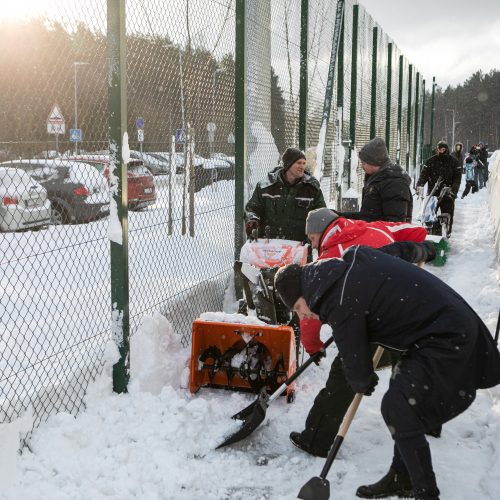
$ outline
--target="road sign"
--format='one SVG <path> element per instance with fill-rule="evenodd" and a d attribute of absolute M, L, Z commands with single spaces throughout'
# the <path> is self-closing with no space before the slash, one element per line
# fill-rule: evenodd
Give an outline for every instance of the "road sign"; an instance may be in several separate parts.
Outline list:
<path fill-rule="evenodd" d="M 137 129 L 143 129 L 144 127 L 144 119 L 142 117 L 138 117 L 136 121 L 136 125 Z"/>
<path fill-rule="evenodd" d="M 82 140 L 82 133 L 81 129 L 70 129 L 69 138 L 71 143 L 72 142 L 81 142 Z"/>
<path fill-rule="evenodd" d="M 184 128 L 182 128 L 176 130 L 176 143 L 184 144 L 186 141 L 186 132 Z"/>
<path fill-rule="evenodd" d="M 47 131 L 49 134 L 53 134 L 57 135 L 61 134 L 65 134 L 65 126 L 64 122 L 62 123 L 53 123 L 47 122 Z"/>
<path fill-rule="evenodd" d="M 144 130 L 142 129 L 138 129 L 137 132 L 138 142 L 144 142 Z"/>
<path fill-rule="evenodd" d="M 56 135 L 65 133 L 65 120 L 59 107 L 56 103 L 52 109 L 47 119 L 47 132 L 50 134 L 56 134 Z"/>

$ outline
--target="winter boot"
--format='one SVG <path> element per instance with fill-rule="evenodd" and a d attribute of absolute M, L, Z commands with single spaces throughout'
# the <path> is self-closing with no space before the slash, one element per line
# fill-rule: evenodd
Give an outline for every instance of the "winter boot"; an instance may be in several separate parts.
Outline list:
<path fill-rule="evenodd" d="M 309 445 L 305 443 L 301 440 L 301 433 L 297 432 L 291 432 L 290 436 L 290 440 L 294 446 L 303 451 L 317 457 L 326 458 L 329 450 L 324 450 L 316 449 Z"/>
<path fill-rule="evenodd" d="M 407 472 L 399 472 L 391 467 L 388 472 L 384 477 L 374 484 L 361 486 L 357 489 L 356 494 L 358 497 L 370 499 L 374 499 L 385 498 L 395 496 L 402 498 L 414 498 L 414 493 L 410 477 Z"/>

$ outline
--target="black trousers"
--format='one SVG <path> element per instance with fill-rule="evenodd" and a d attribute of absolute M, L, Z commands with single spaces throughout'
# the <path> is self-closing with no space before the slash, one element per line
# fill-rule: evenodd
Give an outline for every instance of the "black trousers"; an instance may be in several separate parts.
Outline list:
<path fill-rule="evenodd" d="M 448 233 L 451 233 L 453 222 L 454 210 L 455 200 L 449 197 L 445 197 L 441 201 L 439 205 L 440 209 L 441 209 L 441 213 L 448 213 L 450 216 L 450 220 L 448 229 Z"/>
<path fill-rule="evenodd" d="M 463 198 L 468 195 L 472 188 L 472 193 L 474 193 L 478 191 L 477 185 L 476 185 L 475 181 L 471 180 L 472 181 L 466 181 L 466 186 L 462 195 L 462 199 Z"/>

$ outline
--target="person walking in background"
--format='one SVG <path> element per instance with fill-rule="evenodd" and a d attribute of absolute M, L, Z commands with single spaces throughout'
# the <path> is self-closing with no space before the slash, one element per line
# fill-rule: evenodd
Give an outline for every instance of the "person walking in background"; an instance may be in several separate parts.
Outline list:
<path fill-rule="evenodd" d="M 485 143 L 481 142 L 479 144 L 479 159 L 482 164 L 482 168 L 483 178 L 484 183 L 483 187 L 485 186 L 488 179 L 488 147 Z"/>
<path fill-rule="evenodd" d="M 457 142 L 454 146 L 453 152 L 451 154 L 452 157 L 456 159 L 461 168 L 463 168 L 464 160 L 463 145 L 461 142 Z"/>
<path fill-rule="evenodd" d="M 450 217 L 447 236 L 449 237 L 452 230 L 455 200 L 461 184 L 462 166 L 449 153 L 449 149 L 447 143 L 443 141 L 439 141 L 437 145 L 437 154 L 426 160 L 417 182 L 417 192 L 419 196 L 423 196 L 423 188 L 427 184 L 429 193 L 433 190 L 437 182 L 441 179 L 440 183 L 433 195 L 439 197 L 443 195 L 439 206 L 442 213 L 447 213 Z"/>
<path fill-rule="evenodd" d="M 360 163 L 365 173 L 364 188 L 363 186 L 361 207 L 359 212 L 345 212 L 339 213 L 342 217 L 370 222 L 375 221 L 412 222 L 413 201 L 410 188 L 411 179 L 401 168 L 391 162 L 385 142 L 380 138 L 375 138 L 364 146 L 359 152 Z"/>
<path fill-rule="evenodd" d="M 476 193 L 478 190 L 476 183 L 475 163 L 472 156 L 468 156 L 465 161 L 465 165 L 464 169 L 465 173 L 466 186 L 460 199 L 464 199 L 469 193 L 472 189 L 472 193 Z"/>
<path fill-rule="evenodd" d="M 473 158 L 475 171 L 475 182 L 478 190 L 484 187 L 484 177 L 483 164 L 480 158 L 481 145 L 473 145 L 470 151 L 470 156 Z"/>
<path fill-rule="evenodd" d="M 306 217 L 310 211 L 325 206 L 325 202 L 318 180 L 306 171 L 306 156 L 300 149 L 289 148 L 282 154 L 282 166 L 275 169 L 268 174 L 267 179 L 258 183 L 245 208 L 246 232 L 249 238 L 255 228 L 259 237 L 266 237 L 302 241 L 306 238 L 305 227 Z M 265 233 L 269 226 L 269 235 Z"/>
<path fill-rule="evenodd" d="M 358 497 L 371 499 L 395 496 L 415 498 L 421 500 L 439 500 L 439 490 L 433 468 L 430 448 L 425 433 L 463 413 L 474 401 L 477 389 L 493 387 L 500 383 L 500 354 L 491 334 L 477 314 L 462 297 L 436 276 L 395 256 L 399 247 L 412 246 L 416 249 L 424 244 L 406 242 L 393 244 L 383 248 L 395 247 L 396 253 L 388 256 L 379 249 L 358 246 L 350 247 L 341 259 L 324 259 L 304 266 L 290 265 L 280 269 L 275 276 L 275 287 L 285 304 L 296 312 L 300 318 L 315 318 L 329 324 L 339 352 L 337 359 L 343 360 L 337 369 L 342 371 L 352 392 L 370 396 L 374 391 L 379 379 L 372 366 L 372 344 L 404 353 L 394 370 L 381 405 L 381 413 L 394 441 L 392 462 L 386 475 L 377 482 L 361 486 L 355 491 Z M 332 391 L 328 380 L 324 391 Z M 323 418 L 331 418 L 327 411 Z"/>

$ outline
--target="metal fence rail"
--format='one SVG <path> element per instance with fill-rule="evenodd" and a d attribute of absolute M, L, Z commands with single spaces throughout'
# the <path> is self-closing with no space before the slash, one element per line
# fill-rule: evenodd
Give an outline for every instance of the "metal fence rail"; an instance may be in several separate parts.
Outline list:
<path fill-rule="evenodd" d="M 362 190 L 363 176 L 357 162 L 357 151 L 374 135 L 389 139 L 390 156 L 412 174 L 419 162 L 423 78 L 371 16 L 355 1 L 303 0 L 126 0 L 40 0 L 33 12 L 0 20 L 0 159 L 0 249 L 0 423 L 14 419 L 32 405 L 36 424 L 58 411 L 78 412 L 89 382 L 100 372 L 105 345 L 113 338 L 122 348 L 122 365 L 126 372 L 128 336 L 136 331 L 143 316 L 158 311 L 167 316 L 187 347 L 190 342 L 190 323 L 203 311 L 222 309 L 224 299 L 232 301 L 232 264 L 242 242 L 242 208 L 258 181 L 277 165 L 286 146 L 304 147 L 309 167 L 319 178 L 329 207 L 339 208 Z M 115 85 L 113 78 L 119 78 L 118 61 L 126 63 L 126 75 Z"/>

